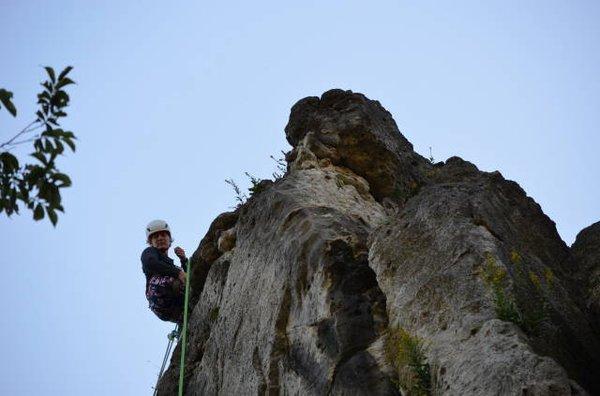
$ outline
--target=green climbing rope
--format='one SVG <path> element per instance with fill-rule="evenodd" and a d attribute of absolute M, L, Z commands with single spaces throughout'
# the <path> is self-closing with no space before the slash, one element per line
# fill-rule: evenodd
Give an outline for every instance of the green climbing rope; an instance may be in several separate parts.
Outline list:
<path fill-rule="evenodd" d="M 184 311 L 182 339 L 182 344 L 180 366 L 179 385 L 178 396 L 183 396 L 183 386 L 185 363 L 185 357 L 187 337 L 187 331 L 188 309 L 189 291 L 189 287 L 191 271 L 191 259 L 188 259 L 187 266 L 186 281 L 185 290 Z"/>

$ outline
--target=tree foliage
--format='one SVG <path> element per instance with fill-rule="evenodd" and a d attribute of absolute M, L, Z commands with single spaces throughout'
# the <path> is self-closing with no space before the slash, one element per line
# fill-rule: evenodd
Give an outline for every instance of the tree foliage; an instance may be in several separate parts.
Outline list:
<path fill-rule="evenodd" d="M 69 104 L 70 98 L 64 88 L 75 83 L 67 76 L 72 69 L 70 65 L 57 75 L 52 67 L 45 67 L 47 78 L 41 85 L 44 89 L 37 95 L 39 108 L 36 112 L 36 118 L 13 137 L 0 145 L 0 211 L 10 217 L 13 213 L 19 214 L 19 204 L 21 203 L 28 209 L 32 211 L 34 220 L 42 220 L 46 215 L 52 224 L 56 225 L 58 218 L 57 212 L 64 212 L 61 202 L 61 190 L 72 185 L 69 176 L 60 172 L 56 165 L 57 158 L 64 153 L 66 147 L 74 152 L 76 147 L 75 142 L 76 138 L 73 132 L 64 130 L 60 126 L 59 121 L 68 115 L 65 111 Z M 29 155 L 36 161 L 21 164 L 16 156 L 11 153 L 14 148 L 25 143 L 32 143 L 33 150 Z M 0 88 L 0 109 L 5 108 L 14 118 L 17 114 L 17 110 L 12 101 L 13 92 Z"/>

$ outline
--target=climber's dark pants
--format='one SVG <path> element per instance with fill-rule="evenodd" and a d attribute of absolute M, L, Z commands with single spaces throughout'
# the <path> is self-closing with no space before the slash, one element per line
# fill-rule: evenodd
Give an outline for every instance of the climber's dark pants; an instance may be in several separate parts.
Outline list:
<path fill-rule="evenodd" d="M 156 315 L 159 319 L 181 324 L 183 320 L 183 311 L 185 292 L 185 286 L 177 278 L 166 276 L 155 275 L 149 280 L 146 292 L 146 297 L 149 303 L 149 307 Z"/>

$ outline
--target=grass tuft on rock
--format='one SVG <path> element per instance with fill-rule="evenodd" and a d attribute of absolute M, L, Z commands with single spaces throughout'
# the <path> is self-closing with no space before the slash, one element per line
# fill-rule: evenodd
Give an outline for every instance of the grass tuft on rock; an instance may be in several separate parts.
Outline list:
<path fill-rule="evenodd" d="M 390 365 L 394 368 L 398 376 L 397 380 L 397 384 L 403 395 L 412 396 L 425 396 L 431 394 L 431 381 L 430 366 L 426 361 L 424 341 L 417 336 L 413 336 L 401 327 L 397 327 L 389 330 L 384 342 L 384 351 L 386 359 Z"/>
<path fill-rule="evenodd" d="M 507 295 L 504 289 L 506 280 L 507 271 L 496 263 L 494 257 L 490 254 L 488 254 L 483 268 L 482 277 L 486 285 L 492 289 L 494 297 L 495 311 L 498 319 L 512 322 L 523 328 L 523 319 L 521 314 L 518 309 L 514 299 Z M 520 263 L 520 256 L 518 260 Z"/>
<path fill-rule="evenodd" d="M 215 307 L 210 311 L 209 316 L 209 320 L 212 322 L 216 321 L 218 319 L 219 315 L 219 307 Z"/>
<path fill-rule="evenodd" d="M 516 252 L 512 250 L 510 259 L 516 268 L 517 278 L 526 279 L 533 288 L 533 292 L 530 299 L 530 306 L 523 314 L 515 302 L 514 298 L 507 294 L 505 290 L 507 273 L 506 269 L 497 264 L 495 259 L 489 252 L 486 256 L 485 262 L 482 273 L 482 278 L 485 284 L 492 289 L 496 315 L 498 319 L 511 322 L 517 325 L 526 333 L 536 335 L 542 323 L 548 319 L 547 304 L 542 295 L 543 290 L 540 277 L 532 271 L 525 272 L 523 265 L 523 258 Z M 552 286 L 554 279 L 554 275 L 550 269 L 546 269 L 544 273 L 544 278 L 549 286 Z"/>

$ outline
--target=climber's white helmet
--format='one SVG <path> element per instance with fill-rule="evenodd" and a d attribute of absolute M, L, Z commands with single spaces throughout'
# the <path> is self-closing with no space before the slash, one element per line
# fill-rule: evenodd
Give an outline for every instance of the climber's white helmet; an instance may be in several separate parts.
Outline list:
<path fill-rule="evenodd" d="M 146 239 L 149 241 L 152 234 L 162 231 L 167 231 L 171 237 L 171 231 L 167 223 L 163 220 L 152 220 L 146 227 Z"/>

